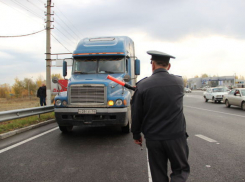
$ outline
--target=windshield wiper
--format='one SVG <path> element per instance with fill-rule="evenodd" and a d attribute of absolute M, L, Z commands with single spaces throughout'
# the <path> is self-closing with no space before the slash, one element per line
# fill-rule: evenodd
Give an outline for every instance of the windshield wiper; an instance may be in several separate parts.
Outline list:
<path fill-rule="evenodd" d="M 113 74 L 115 72 L 109 71 L 104 71 L 105 73 L 109 73 Z"/>
<path fill-rule="evenodd" d="M 78 71 L 74 71 L 74 74 L 89 74 L 86 72 Z"/>

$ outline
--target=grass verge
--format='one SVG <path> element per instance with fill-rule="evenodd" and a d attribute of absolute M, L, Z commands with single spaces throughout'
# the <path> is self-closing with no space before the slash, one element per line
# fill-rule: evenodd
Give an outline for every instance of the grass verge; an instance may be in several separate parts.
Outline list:
<path fill-rule="evenodd" d="M 3 122 L 0 122 L 0 134 L 15 130 L 21 128 L 35 124 L 51 119 L 55 119 L 54 112 L 50 112 L 52 113 L 41 114 L 39 119 L 39 115 L 27 117 L 19 119 L 12 120 Z"/>

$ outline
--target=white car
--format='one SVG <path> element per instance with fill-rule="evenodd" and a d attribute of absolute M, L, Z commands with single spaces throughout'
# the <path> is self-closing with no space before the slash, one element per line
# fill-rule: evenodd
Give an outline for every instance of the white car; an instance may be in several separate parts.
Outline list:
<path fill-rule="evenodd" d="M 203 95 L 205 102 L 209 102 L 207 101 L 211 100 L 216 103 L 217 102 L 221 102 L 223 99 L 224 95 L 226 95 L 228 93 L 226 89 L 224 88 L 217 87 L 213 88 L 207 88 L 206 92 L 203 93 Z"/>
<path fill-rule="evenodd" d="M 184 88 L 184 92 L 187 93 L 191 93 L 191 89 L 189 88 Z"/>
<path fill-rule="evenodd" d="M 226 105 L 226 107 L 230 107 L 231 105 L 235 105 L 241 107 L 244 111 L 245 109 L 245 88 L 237 88 L 232 90 L 226 95 L 224 95 L 223 101 Z"/>
<path fill-rule="evenodd" d="M 206 91 L 209 87 L 210 86 L 206 86 L 202 88 L 202 91 Z"/>

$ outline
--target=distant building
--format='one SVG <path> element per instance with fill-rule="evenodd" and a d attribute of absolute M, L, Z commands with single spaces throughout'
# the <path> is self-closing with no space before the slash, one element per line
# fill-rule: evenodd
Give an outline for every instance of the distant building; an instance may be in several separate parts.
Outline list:
<path fill-rule="evenodd" d="M 214 77 L 196 78 L 191 78 L 187 80 L 187 87 L 193 89 L 198 89 L 202 88 L 206 86 L 213 87 L 221 86 L 232 87 L 245 87 L 245 80 L 237 79 L 235 79 L 235 76 L 222 76 L 218 77 Z"/>

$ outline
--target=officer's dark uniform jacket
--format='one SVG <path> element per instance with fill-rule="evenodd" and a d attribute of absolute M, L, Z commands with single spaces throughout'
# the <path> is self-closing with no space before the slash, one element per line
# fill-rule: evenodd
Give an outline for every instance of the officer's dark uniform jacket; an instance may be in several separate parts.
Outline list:
<path fill-rule="evenodd" d="M 134 139 L 137 140 L 141 137 L 140 133 L 142 132 L 147 140 L 165 140 L 174 139 L 186 135 L 186 125 L 185 118 L 183 112 L 183 103 L 184 89 L 183 78 L 169 74 L 167 70 L 161 68 L 156 70 L 155 70 L 153 74 L 148 78 L 141 81 L 137 84 L 137 88 L 134 94 L 131 107 L 132 109 L 132 126 L 131 130 L 133 134 Z"/>

